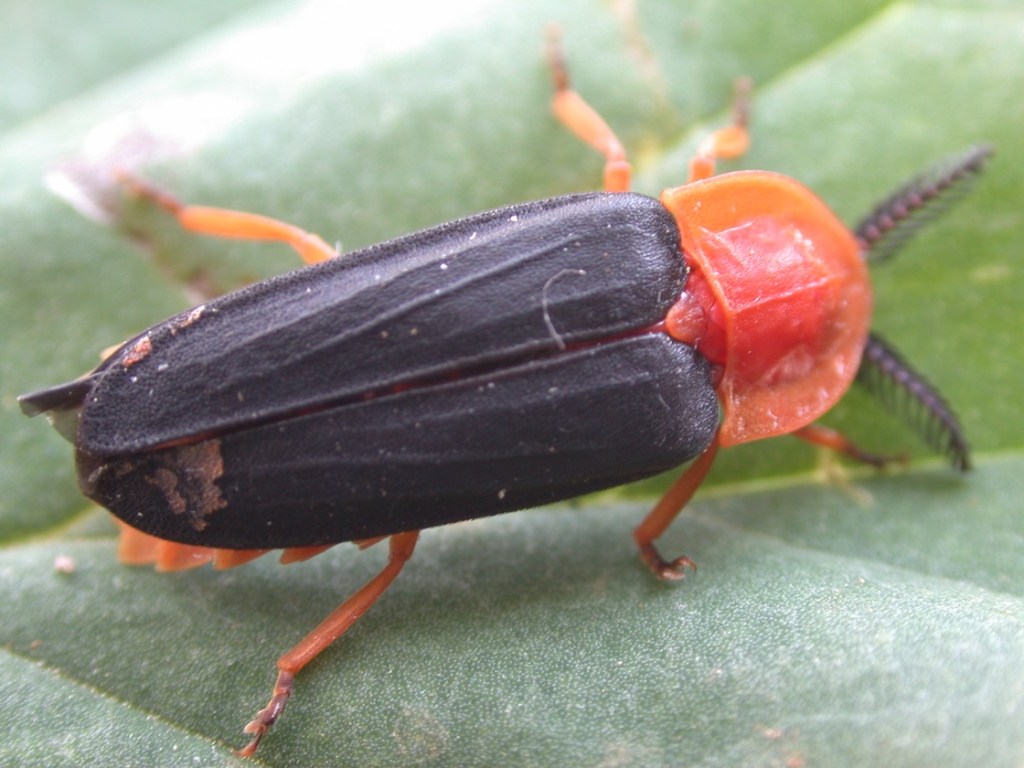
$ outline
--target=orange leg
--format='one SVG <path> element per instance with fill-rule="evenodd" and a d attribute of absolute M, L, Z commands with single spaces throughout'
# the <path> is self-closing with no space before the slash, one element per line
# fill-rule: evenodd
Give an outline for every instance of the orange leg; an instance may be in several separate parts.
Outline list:
<path fill-rule="evenodd" d="M 839 432 L 817 424 L 811 424 L 792 433 L 796 437 L 813 444 L 828 448 L 838 453 L 844 454 L 860 462 L 881 468 L 894 464 L 906 464 L 908 460 L 907 455 L 891 456 L 884 456 L 870 453 L 863 450 Z"/>
<path fill-rule="evenodd" d="M 733 123 L 714 132 L 704 141 L 690 163 L 690 182 L 705 179 L 714 175 L 716 160 L 737 158 L 745 154 L 749 147 L 750 141 L 748 128 L 749 110 L 749 95 L 751 88 L 751 81 L 747 78 L 741 78 L 735 83 L 733 106 Z"/>
<path fill-rule="evenodd" d="M 336 256 L 337 252 L 318 236 L 276 219 L 245 212 L 225 209 L 186 205 L 169 193 L 149 182 L 124 171 L 117 171 L 118 180 L 132 192 L 155 203 L 176 217 L 180 225 L 188 231 L 216 237 L 284 242 L 293 248 L 307 264 L 317 263 Z"/>
<path fill-rule="evenodd" d="M 555 91 L 552 101 L 552 109 L 557 119 L 579 138 L 602 154 L 605 158 L 604 177 L 604 187 L 606 191 L 629 191 L 631 170 L 624 147 L 614 132 L 599 114 L 571 87 L 566 63 L 557 30 L 553 29 L 549 32 L 548 47 L 548 56 L 553 78 Z"/>
<path fill-rule="evenodd" d="M 293 648 L 280 657 L 277 663 L 278 672 L 272 696 L 268 703 L 244 729 L 245 733 L 252 735 L 250 742 L 237 753 L 246 758 L 254 754 L 263 736 L 281 715 L 292 692 L 295 675 L 307 664 L 351 627 L 376 601 L 395 579 L 413 553 L 419 534 L 418 530 L 391 536 L 388 562 L 381 572 L 350 597 Z"/>
<path fill-rule="evenodd" d="M 557 119 L 579 138 L 602 154 L 605 158 L 604 187 L 606 191 L 627 191 L 630 185 L 631 167 L 622 143 L 605 121 L 570 85 L 568 71 L 557 30 L 549 32 L 548 57 L 553 77 L 555 92 L 552 102 L 552 109 Z M 740 157 L 748 150 L 750 141 L 748 130 L 750 79 L 742 78 L 736 81 L 733 105 L 733 120 L 731 124 L 712 133 L 702 144 L 690 163 L 690 183 L 714 176 L 716 160 Z"/>
<path fill-rule="evenodd" d="M 648 566 L 659 578 L 676 580 L 684 577 L 686 568 L 696 569 L 695 563 L 686 556 L 679 557 L 670 562 L 664 560 L 656 549 L 654 541 L 659 538 L 689 501 L 705 478 L 713 463 L 719 448 L 717 438 L 684 472 L 634 531 L 634 537 L 639 547 L 641 557 Z"/>

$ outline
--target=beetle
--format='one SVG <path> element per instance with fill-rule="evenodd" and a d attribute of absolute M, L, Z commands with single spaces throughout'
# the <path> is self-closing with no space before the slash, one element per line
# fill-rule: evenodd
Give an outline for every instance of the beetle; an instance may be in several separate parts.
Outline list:
<path fill-rule="evenodd" d="M 918 177 L 887 199 L 850 232 L 818 197 L 791 178 L 759 170 L 715 174 L 715 160 L 741 156 L 747 149 L 747 83 L 738 84 L 732 124 L 711 134 L 692 160 L 688 182 L 654 199 L 629 192 L 630 164 L 616 134 L 572 87 L 557 38 L 549 46 L 555 118 L 604 156 L 604 191 L 560 196 L 487 211 L 342 256 L 318 237 L 284 222 L 243 212 L 188 205 L 132 173 L 117 173 L 126 190 L 165 209 L 188 231 L 215 236 L 283 241 L 310 265 L 217 298 L 163 321 L 122 344 L 89 375 L 19 398 L 26 415 L 45 413 L 74 445 L 78 480 L 84 494 L 110 510 L 121 524 L 120 559 L 172 571 L 212 561 L 218 567 L 237 566 L 272 549 L 283 549 L 282 562 L 300 561 L 342 541 L 367 546 L 389 538 L 386 567 L 280 659 L 271 700 L 244 729 L 252 738 L 239 754 L 252 755 L 291 697 L 295 673 L 348 629 L 390 585 L 413 552 L 420 529 L 557 501 L 650 476 L 692 462 L 633 534 L 645 564 L 661 579 L 678 579 L 696 565 L 686 556 L 664 560 L 655 543 L 707 475 L 719 448 L 789 433 L 879 466 L 888 462 L 816 423 L 857 380 L 892 406 L 961 471 L 970 465 L 963 429 L 939 393 L 870 328 L 872 301 L 866 262 L 892 254 L 926 217 L 946 207 L 979 173 L 992 150 L 975 147 Z"/>

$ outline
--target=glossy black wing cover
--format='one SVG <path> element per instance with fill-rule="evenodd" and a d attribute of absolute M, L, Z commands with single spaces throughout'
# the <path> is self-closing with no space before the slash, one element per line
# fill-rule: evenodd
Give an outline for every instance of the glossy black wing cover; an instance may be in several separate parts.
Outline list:
<path fill-rule="evenodd" d="M 122 360 L 138 358 L 131 344 L 108 360 L 89 395 L 77 437 L 80 448 L 101 456 L 134 452 L 192 436 L 227 430 L 353 399 L 401 385 L 500 365 L 555 351 L 566 343 L 607 338 L 658 322 L 679 295 L 685 275 L 673 218 L 658 201 L 638 195 L 598 193 L 560 197 L 508 207 L 449 223 L 256 284 L 160 324 L 145 333 L 151 353 L 125 367 Z"/>
<path fill-rule="evenodd" d="M 632 337 L 433 387 L 420 388 L 224 435 L 199 443 L 79 466 L 86 492 L 131 525 L 165 539 L 228 548 L 308 546 L 388 534 L 534 506 L 631 481 L 675 467 L 706 449 L 717 430 L 718 405 L 706 362 L 690 348 L 661 334 Z"/>
<path fill-rule="evenodd" d="M 86 379 L 22 398 L 26 411 L 80 409 L 76 442 L 82 490 L 133 526 L 169 539 L 221 547 L 275 547 L 311 545 L 390 533 L 531 506 L 653 474 L 691 459 L 711 442 L 717 423 L 717 405 L 705 363 L 691 349 L 649 330 L 679 297 L 685 278 L 676 225 L 660 202 L 640 195 L 595 193 L 554 198 L 478 214 L 251 286 L 158 324 L 124 346 Z"/>

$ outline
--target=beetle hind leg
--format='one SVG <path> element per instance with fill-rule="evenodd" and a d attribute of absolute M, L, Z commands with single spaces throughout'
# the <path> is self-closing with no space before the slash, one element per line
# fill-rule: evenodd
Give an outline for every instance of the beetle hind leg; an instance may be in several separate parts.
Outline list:
<path fill-rule="evenodd" d="M 307 264 L 317 263 L 337 256 L 337 251 L 316 235 L 279 220 L 248 212 L 185 204 L 168 192 L 142 178 L 120 169 L 116 174 L 119 182 L 134 194 L 151 201 L 175 217 L 182 228 L 189 231 L 214 237 L 282 242 L 292 247 Z"/>
<path fill-rule="evenodd" d="M 413 553 L 419 534 L 418 530 L 391 536 L 388 562 L 378 574 L 344 602 L 294 647 L 280 657 L 277 663 L 278 673 L 272 695 L 268 703 L 244 728 L 244 732 L 252 736 L 248 744 L 237 752 L 240 756 L 247 757 L 254 754 L 262 738 L 282 713 L 292 693 L 295 675 L 305 666 L 343 634 L 371 607 L 397 576 Z"/>
<path fill-rule="evenodd" d="M 861 448 L 842 433 L 814 422 L 793 432 L 793 436 L 811 444 L 820 446 L 849 457 L 859 462 L 879 469 L 883 469 L 896 465 L 906 465 L 910 458 L 905 454 L 886 455 L 871 453 Z"/>

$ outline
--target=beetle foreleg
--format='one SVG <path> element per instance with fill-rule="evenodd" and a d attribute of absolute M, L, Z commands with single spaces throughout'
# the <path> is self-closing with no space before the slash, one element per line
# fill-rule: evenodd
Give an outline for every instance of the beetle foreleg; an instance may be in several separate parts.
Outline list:
<path fill-rule="evenodd" d="M 796 437 L 810 443 L 824 447 L 836 452 L 844 454 L 858 461 L 880 469 L 896 464 L 907 464 L 909 458 L 905 455 L 881 455 L 868 452 L 862 449 L 841 433 L 837 431 L 818 424 L 811 424 L 791 433 Z"/>
<path fill-rule="evenodd" d="M 717 159 L 731 159 L 739 157 L 747 152 L 750 142 L 748 129 L 749 111 L 749 94 L 752 86 L 749 78 L 739 78 L 734 85 L 733 110 L 733 123 L 715 131 L 706 138 L 690 162 L 690 174 L 688 183 L 708 178 L 715 174 L 715 164 Z"/>
<path fill-rule="evenodd" d="M 246 758 L 254 754 L 263 736 L 279 717 L 284 709 L 293 689 L 294 677 L 301 669 L 351 627 L 391 584 L 413 553 L 419 534 L 418 530 L 390 536 L 389 561 L 378 574 L 349 598 L 295 646 L 279 658 L 277 663 L 278 673 L 273 693 L 268 703 L 244 729 L 245 733 L 252 735 L 250 742 L 237 753 Z"/>
<path fill-rule="evenodd" d="M 307 264 L 317 263 L 336 256 L 337 252 L 318 236 L 282 221 L 259 215 L 241 211 L 184 204 L 172 195 L 148 181 L 124 171 L 117 171 L 118 180 L 135 194 L 150 200 L 175 216 L 182 228 L 195 233 L 224 238 L 277 241 L 285 243 L 292 247 Z"/>
<path fill-rule="evenodd" d="M 714 461 L 719 446 L 717 437 L 712 443 L 684 472 L 669 489 L 634 531 L 634 537 L 640 550 L 641 557 L 648 566 L 660 579 L 677 580 L 684 577 L 686 568 L 696 569 L 696 565 L 689 557 L 681 556 L 670 562 L 663 559 L 655 546 L 654 541 L 661 536 L 682 509 L 690 500 L 706 476 Z"/>

